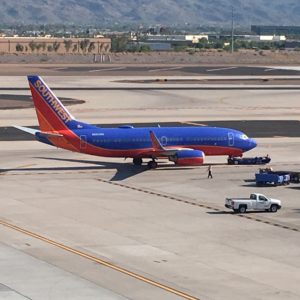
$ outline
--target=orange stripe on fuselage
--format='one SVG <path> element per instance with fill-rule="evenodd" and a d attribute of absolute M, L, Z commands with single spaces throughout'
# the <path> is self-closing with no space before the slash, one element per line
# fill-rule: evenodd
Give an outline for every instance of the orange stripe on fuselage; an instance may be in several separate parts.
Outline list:
<path fill-rule="evenodd" d="M 79 150 L 74 147 L 66 138 L 62 137 L 48 137 L 48 139 L 54 146 L 77 152 L 79 152 Z M 36 107 L 36 111 L 40 121 L 45 125 L 47 126 L 43 128 L 50 128 L 47 130 L 42 130 L 41 128 L 42 133 L 44 131 L 48 132 L 59 133 L 58 131 L 54 130 L 54 129 L 51 125 L 40 112 Z"/>

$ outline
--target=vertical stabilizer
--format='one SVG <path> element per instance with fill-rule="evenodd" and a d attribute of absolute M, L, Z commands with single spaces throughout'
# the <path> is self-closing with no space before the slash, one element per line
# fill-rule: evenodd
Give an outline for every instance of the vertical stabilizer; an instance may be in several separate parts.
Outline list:
<path fill-rule="evenodd" d="M 75 119 L 68 111 L 43 80 L 42 78 L 36 75 L 29 75 L 28 78 L 30 88 L 32 96 L 38 119 L 39 124 L 41 131 L 57 131 L 75 128 L 78 122 Z"/>

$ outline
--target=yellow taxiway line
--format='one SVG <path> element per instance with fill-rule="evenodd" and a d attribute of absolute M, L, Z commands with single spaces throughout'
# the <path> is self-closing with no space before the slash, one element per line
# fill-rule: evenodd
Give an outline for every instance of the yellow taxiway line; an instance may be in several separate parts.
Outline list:
<path fill-rule="evenodd" d="M 27 235 L 31 237 L 52 245 L 59 248 L 87 259 L 102 265 L 112 269 L 116 271 L 127 275 L 141 281 L 159 288 L 176 295 L 185 299 L 192 300 L 198 300 L 200 299 L 180 291 L 150 279 L 136 273 L 130 271 L 123 268 L 101 259 L 83 252 L 70 247 L 30 231 L 2 220 L 0 220 L 0 225 L 2 225 L 9 228 Z"/>

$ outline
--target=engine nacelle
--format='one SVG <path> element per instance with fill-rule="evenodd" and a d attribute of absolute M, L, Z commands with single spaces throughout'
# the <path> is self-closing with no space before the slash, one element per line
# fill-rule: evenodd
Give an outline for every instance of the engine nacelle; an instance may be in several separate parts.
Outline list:
<path fill-rule="evenodd" d="M 205 156 L 204 152 L 203 152 L 199 150 L 180 150 L 179 152 L 178 150 L 174 156 L 175 157 L 173 157 L 169 159 L 175 162 L 175 164 L 183 166 L 189 166 L 202 165 L 204 162 Z"/>

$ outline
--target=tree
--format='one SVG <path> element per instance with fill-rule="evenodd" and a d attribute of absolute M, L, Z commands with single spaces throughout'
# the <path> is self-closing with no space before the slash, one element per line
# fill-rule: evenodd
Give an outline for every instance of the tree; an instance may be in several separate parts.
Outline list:
<path fill-rule="evenodd" d="M 80 42 L 80 50 L 81 48 L 82 52 L 86 52 L 87 51 L 87 47 L 88 47 L 90 42 L 89 39 L 85 39 L 81 41 Z"/>
<path fill-rule="evenodd" d="M 89 44 L 88 51 L 88 52 L 92 52 L 95 48 L 95 44 L 96 43 L 92 42 Z"/>
<path fill-rule="evenodd" d="M 22 52 L 24 50 L 24 46 L 18 43 L 17 43 L 16 47 L 16 51 L 18 52 Z"/>
<path fill-rule="evenodd" d="M 78 48 L 78 46 L 79 45 L 75 44 L 74 43 L 72 52 L 77 52 Z"/>
<path fill-rule="evenodd" d="M 124 36 L 119 36 L 121 37 L 112 37 L 111 42 L 111 51 L 114 52 L 122 52 L 126 51 L 128 42 L 128 37 Z"/>
<path fill-rule="evenodd" d="M 53 49 L 56 53 L 57 52 L 60 46 L 60 43 L 58 42 L 54 42 L 53 45 Z"/>
<path fill-rule="evenodd" d="M 32 52 L 36 49 L 36 43 L 33 41 L 32 40 L 29 44 L 29 46 Z"/>
<path fill-rule="evenodd" d="M 72 40 L 64 40 L 64 45 L 67 53 L 68 52 L 69 52 L 70 49 L 72 45 Z"/>
<path fill-rule="evenodd" d="M 146 45 L 144 44 L 139 47 L 139 52 L 147 52 L 151 51 L 151 49 L 149 45 Z"/>

